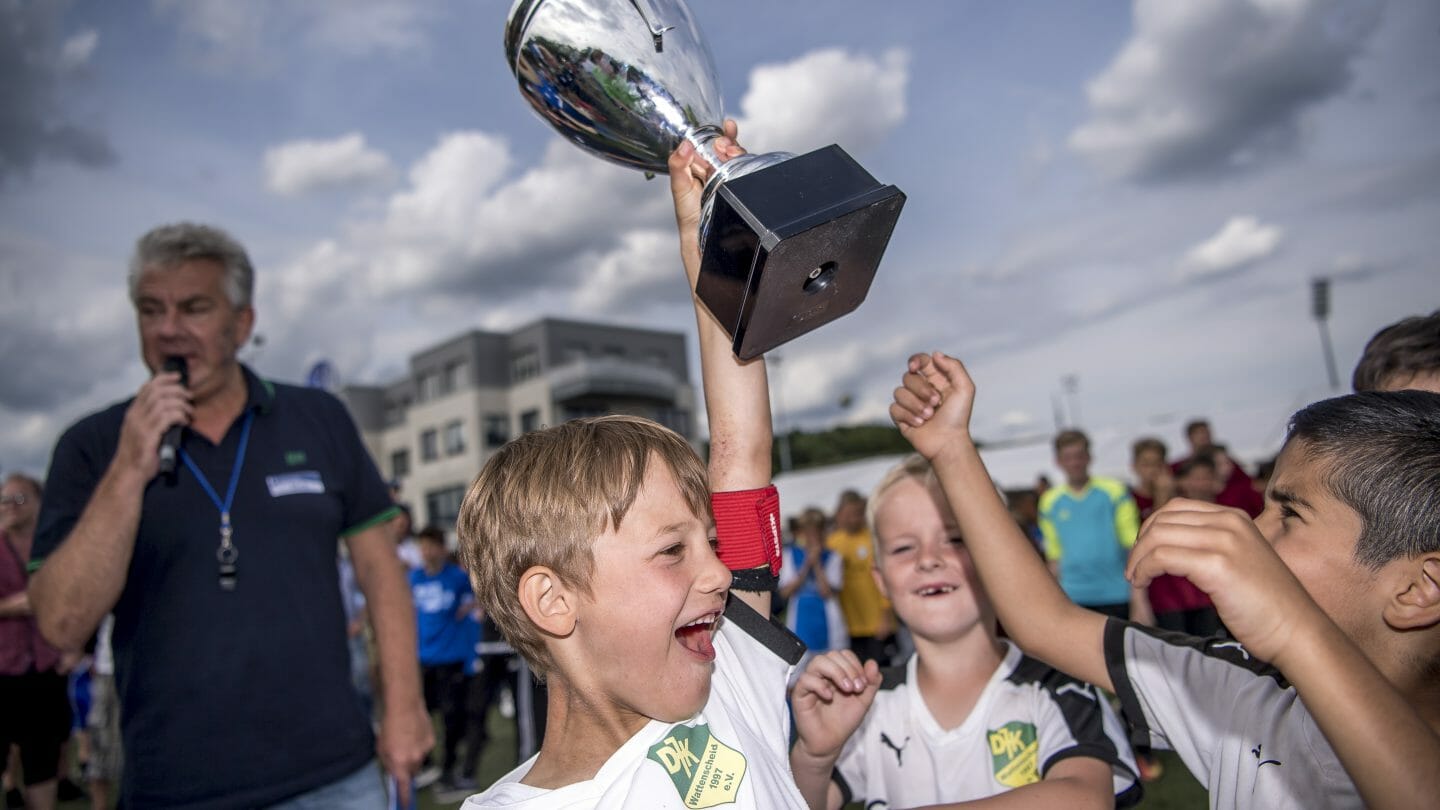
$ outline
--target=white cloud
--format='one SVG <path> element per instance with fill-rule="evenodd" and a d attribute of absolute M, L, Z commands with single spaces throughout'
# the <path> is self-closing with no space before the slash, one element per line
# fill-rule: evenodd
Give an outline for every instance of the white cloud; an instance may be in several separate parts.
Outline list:
<path fill-rule="evenodd" d="M 1152 180 L 1248 167 L 1293 150 L 1300 133 L 1299 117 L 1305 110 L 1343 91 L 1352 82 L 1352 66 L 1379 20 L 1380 4 L 1335 0 L 1219 0 L 1201 3 L 1135 0 L 1135 32 L 1107 69 L 1086 86 L 1092 117 L 1070 135 L 1069 146 L 1112 174 L 1131 179 Z"/>
<path fill-rule="evenodd" d="M 1243 268 L 1274 255 L 1283 241 L 1283 231 L 1279 226 L 1263 224 L 1254 216 L 1234 216 L 1227 221 L 1217 234 L 1190 249 L 1186 254 L 1177 272 L 1180 278 L 1194 278 L 1223 273 Z"/>
<path fill-rule="evenodd" d="M 751 72 L 750 85 L 741 102 L 741 139 L 753 151 L 786 151 L 799 154 L 836 142 L 853 154 L 876 146 L 905 119 L 908 76 L 908 53 L 897 48 L 877 58 L 833 48 L 814 51 L 788 63 L 756 66 Z"/>
<path fill-rule="evenodd" d="M 61 46 L 59 66 L 61 70 L 75 70 L 88 64 L 99 43 L 99 33 L 94 29 L 87 29 L 68 38 Z"/>
<path fill-rule="evenodd" d="M 267 149 L 264 158 L 265 183 L 268 190 L 277 195 L 290 197 L 299 196 L 315 191 L 382 183 L 393 177 L 394 169 L 387 154 L 367 146 L 364 134 L 353 132 L 331 140 L 297 140 Z"/>
<path fill-rule="evenodd" d="M 683 291 L 684 278 L 676 234 L 673 229 L 637 229 L 623 235 L 618 248 L 598 258 L 577 282 L 577 288 L 571 300 L 572 310 L 579 312 L 607 312 L 628 306 L 631 301 L 641 301 L 664 297 L 679 297 L 671 294 Z"/>
<path fill-rule="evenodd" d="M 434 9 L 427 3 L 417 3 L 412 0 L 366 0 L 362 2 L 345 0 L 328 4 L 330 8 L 317 11 L 311 41 L 346 55 L 362 56 L 375 52 L 391 54 L 422 49 L 426 44 L 424 25 L 431 17 Z"/>
<path fill-rule="evenodd" d="M 229 0 L 152 0 L 152 5 L 158 14 L 175 17 L 183 40 L 191 44 L 209 64 L 237 66 L 256 63 L 266 38 L 265 33 L 271 12 L 270 4 L 265 2 L 234 3 Z"/>
<path fill-rule="evenodd" d="M 559 137 L 551 138 L 538 163 L 517 173 L 509 144 L 496 134 L 469 131 L 446 134 L 408 170 L 404 187 L 392 193 L 378 217 L 350 222 L 341 236 L 295 260 L 295 272 L 309 279 L 318 265 L 350 267 L 351 282 L 377 296 L 412 295 L 417 302 L 466 300 L 480 305 L 479 320 L 494 320 L 496 308 L 518 306 L 535 295 L 554 294 L 576 312 L 605 311 L 622 305 L 630 311 L 684 299 L 666 183 L 645 181 L 640 173 L 595 159 Z M 746 142 L 770 132 L 782 149 L 804 150 L 806 132 L 820 144 L 836 140 L 857 150 L 876 143 L 904 118 L 905 55 L 897 50 L 878 59 L 832 50 L 815 51 L 787 65 L 757 68 L 747 102 Z M 376 157 L 366 161 L 363 138 L 353 134 L 332 142 L 291 144 L 266 156 L 271 189 L 283 193 L 366 178 L 389 168 Z M 285 305 L 300 308 L 330 299 L 330 285 L 296 282 Z M 782 86 L 798 93 L 787 105 L 777 91 Z"/>

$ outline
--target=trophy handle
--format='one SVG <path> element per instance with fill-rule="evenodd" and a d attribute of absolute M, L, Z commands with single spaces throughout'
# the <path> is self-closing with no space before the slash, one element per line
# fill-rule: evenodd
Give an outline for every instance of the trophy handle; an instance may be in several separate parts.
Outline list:
<path fill-rule="evenodd" d="M 653 4 L 650 0 L 630 0 L 631 4 L 643 19 L 652 37 L 655 53 L 663 53 L 663 35 L 667 32 L 674 29 L 675 25 L 665 25 Z"/>

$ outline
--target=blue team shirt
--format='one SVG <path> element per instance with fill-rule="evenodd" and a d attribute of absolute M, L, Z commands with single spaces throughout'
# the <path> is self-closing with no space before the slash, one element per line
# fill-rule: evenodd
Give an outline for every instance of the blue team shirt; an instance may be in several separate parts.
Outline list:
<path fill-rule="evenodd" d="M 473 657 L 476 638 L 468 617 L 456 615 L 461 604 L 474 599 L 468 577 L 459 567 L 452 563 L 448 563 L 433 577 L 422 568 L 409 571 L 409 580 L 416 611 L 419 659 L 422 664 L 428 666 L 461 662 Z"/>
<path fill-rule="evenodd" d="M 824 651 L 832 649 L 831 638 L 832 634 L 828 619 L 826 602 L 816 581 L 817 574 L 812 572 L 791 598 L 789 609 L 791 613 L 790 629 L 803 641 L 809 650 Z M 791 561 L 797 571 L 805 565 L 807 554 L 805 548 L 793 545 L 787 550 L 791 557 Z M 824 565 L 836 554 L 828 550 L 822 550 L 819 576 L 824 576 Z"/>
<path fill-rule="evenodd" d="M 1051 487 L 1040 499 L 1040 526 L 1044 535 L 1047 558 L 1058 563 L 1060 586 L 1073 601 L 1081 605 L 1109 605 L 1129 602 L 1131 589 L 1124 572 L 1129 550 L 1134 545 L 1138 526 L 1138 509 L 1126 486 L 1115 479 L 1092 477 L 1081 491 L 1076 492 L 1065 486 Z"/>

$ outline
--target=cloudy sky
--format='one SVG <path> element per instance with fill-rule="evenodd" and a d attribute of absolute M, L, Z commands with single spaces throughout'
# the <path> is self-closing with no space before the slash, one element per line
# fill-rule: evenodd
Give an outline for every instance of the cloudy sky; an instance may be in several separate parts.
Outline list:
<path fill-rule="evenodd" d="M 937 347 L 966 358 L 981 387 L 976 429 L 989 438 L 1023 437 L 1053 431 L 1057 407 L 1115 444 L 1151 432 L 1178 446 L 1185 418 L 1210 415 L 1219 437 L 1252 454 L 1274 449 L 1289 411 L 1329 392 L 1318 329 L 1309 312 L 1309 279 L 1333 279 L 1332 339 L 1343 379 L 1376 327 L 1440 305 L 1440 5 L 1426 0 L 1225 0 L 1108 2 L 799 0 L 788 2 L 690 0 L 715 57 L 727 107 L 753 150 L 802 151 L 836 141 L 910 198 L 868 301 L 856 313 L 785 347 L 775 373 L 785 426 L 879 420 L 907 353 Z M 258 265 L 259 345 L 244 354 L 261 373 L 296 381 L 316 359 L 330 359 L 343 383 L 387 383 L 403 371 L 408 354 L 467 328 L 512 328 L 548 314 L 692 330 L 664 183 L 599 161 L 562 142 L 525 107 L 502 57 L 505 0 L 248 0 L 7 1 L 0 4 L 0 468 L 42 472 L 57 433 L 83 413 L 131 394 L 144 378 L 123 279 L 134 238 L 155 224 L 187 218 L 220 224 L 245 241 Z M 1100 466 L 1124 467 L 1115 450 Z"/>

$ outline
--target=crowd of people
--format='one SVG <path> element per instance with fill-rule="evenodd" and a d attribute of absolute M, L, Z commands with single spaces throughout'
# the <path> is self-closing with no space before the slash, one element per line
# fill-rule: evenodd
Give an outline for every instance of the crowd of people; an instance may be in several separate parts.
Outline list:
<path fill-rule="evenodd" d="M 18 782 L 28 807 L 52 808 L 72 722 L 66 671 L 96 644 L 87 725 L 118 723 L 119 741 L 90 734 L 91 790 L 126 807 L 299 808 L 408 806 L 426 785 L 470 808 L 875 807 L 971 802 L 991 807 L 1125 806 L 1142 795 L 1147 747 L 1173 749 L 1219 807 L 1418 807 L 1439 793 L 1440 698 L 1440 312 L 1405 320 L 1377 333 L 1355 373 L 1356 393 L 1315 403 L 1295 414 L 1281 454 L 1249 475 L 1197 420 L 1183 459 L 1149 436 L 1135 440 L 1132 484 L 1092 475 L 1088 437 L 1066 430 L 1053 440 L 1062 482 L 1002 501 L 969 432 L 976 390 L 961 362 L 938 351 L 897 360 L 892 419 L 915 450 L 868 494 L 845 492 L 830 518 L 812 508 L 796 512 L 786 546 L 770 467 L 772 432 L 764 361 L 738 361 L 723 330 L 696 300 L 696 319 L 712 450 L 703 462 L 685 439 L 651 421 L 622 415 L 581 419 L 516 437 L 487 462 L 464 497 L 457 525 L 417 531 L 370 459 L 345 408 L 327 392 L 266 381 L 236 358 L 254 326 L 253 269 L 240 243 L 214 227 L 181 224 L 146 233 L 130 263 L 129 288 L 149 378 L 131 398 L 82 419 L 60 437 L 45 481 L 8 476 L 0 506 L 0 751 L 18 746 Z M 538 752 L 489 786 L 477 782 L 492 706 L 533 684 L 540 680 Z M 692 290 L 699 271 L 699 197 L 712 168 L 684 143 L 669 162 L 683 265 Z M 743 153 L 729 123 L 714 152 L 724 161 Z"/>

